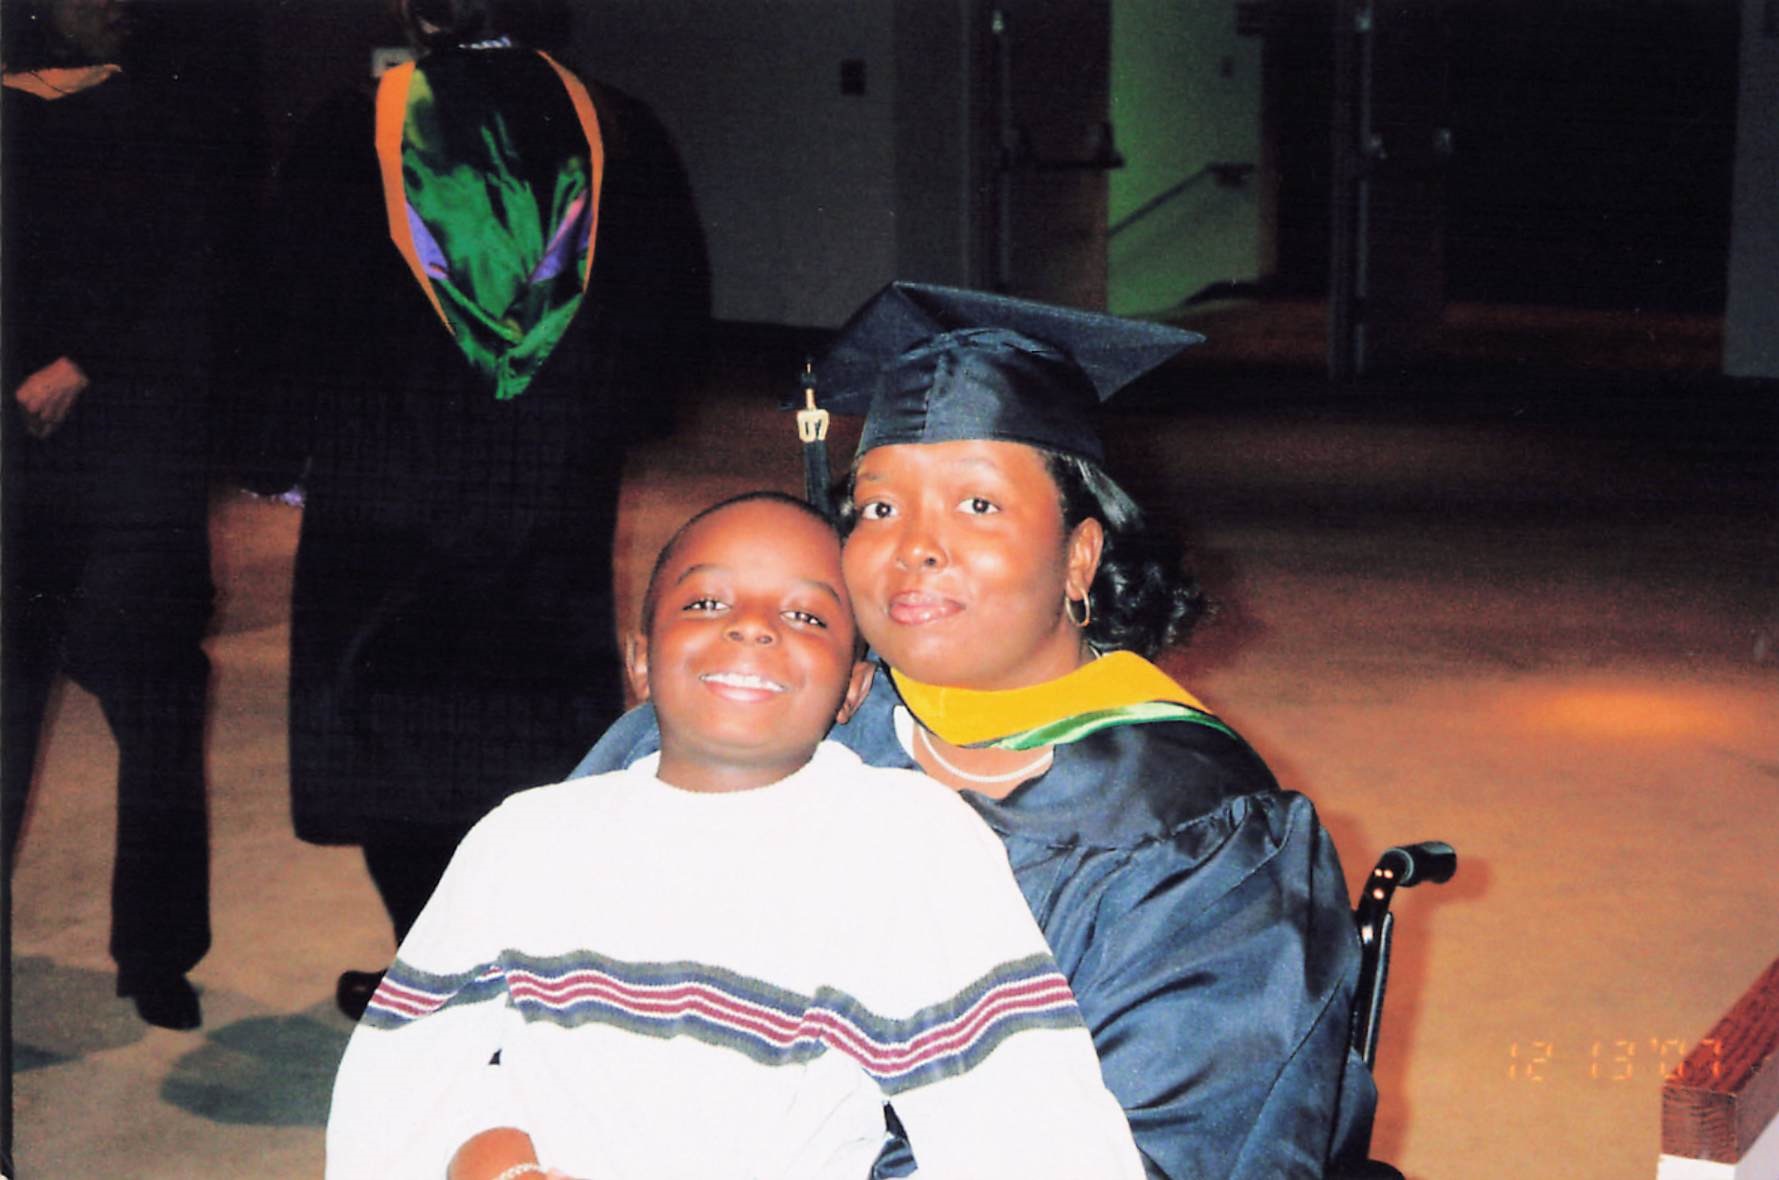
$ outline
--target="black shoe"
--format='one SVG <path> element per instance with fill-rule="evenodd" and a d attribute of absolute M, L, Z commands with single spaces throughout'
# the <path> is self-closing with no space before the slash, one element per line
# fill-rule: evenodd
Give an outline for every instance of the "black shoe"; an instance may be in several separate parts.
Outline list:
<path fill-rule="evenodd" d="M 385 973 L 348 970 L 339 975 L 336 990 L 336 1003 L 342 1013 L 355 1022 L 362 1017 L 372 996 L 380 985 Z"/>
<path fill-rule="evenodd" d="M 141 1019 L 150 1025 L 175 1030 L 197 1029 L 201 1023 L 201 1012 L 197 993 L 192 984 L 181 974 L 126 979 L 120 976 L 117 985 L 117 995 L 131 999 Z"/>

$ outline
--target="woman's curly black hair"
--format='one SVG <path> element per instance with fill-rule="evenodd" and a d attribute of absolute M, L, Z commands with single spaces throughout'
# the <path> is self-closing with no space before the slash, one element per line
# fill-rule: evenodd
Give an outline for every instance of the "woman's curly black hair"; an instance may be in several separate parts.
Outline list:
<path fill-rule="evenodd" d="M 1183 643 L 1208 609 L 1206 600 L 1195 578 L 1184 567 L 1184 548 L 1176 537 L 1151 527 L 1140 507 L 1100 466 L 1083 458 L 1042 450 L 1050 476 L 1059 490 L 1065 533 L 1089 517 L 1100 520 L 1104 535 L 1101 557 L 1089 593 L 1091 619 L 1085 630 L 1087 640 L 1097 651 L 1128 650 L 1149 658 L 1167 646 Z"/>
<path fill-rule="evenodd" d="M 1058 492 L 1065 535 L 1087 518 L 1100 520 L 1104 536 L 1100 560 L 1089 592 L 1091 619 L 1084 631 L 1087 642 L 1098 651 L 1128 650 L 1150 658 L 1166 647 L 1185 642 L 1196 624 L 1209 612 L 1209 605 L 1196 579 L 1184 568 L 1184 548 L 1176 537 L 1151 527 L 1140 507 L 1103 469 L 1089 460 L 1036 447 Z M 856 505 L 851 495 L 857 464 L 836 490 L 838 528 L 843 538 L 849 536 L 858 519 Z"/>

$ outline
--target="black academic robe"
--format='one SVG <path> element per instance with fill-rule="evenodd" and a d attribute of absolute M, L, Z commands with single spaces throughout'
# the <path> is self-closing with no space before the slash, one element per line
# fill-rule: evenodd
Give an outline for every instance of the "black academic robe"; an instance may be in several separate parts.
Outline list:
<path fill-rule="evenodd" d="M 606 208 L 624 183 L 623 160 L 608 145 L 606 186 L 591 291 L 530 388 L 501 402 L 465 360 L 388 237 L 368 93 L 333 100 L 310 119 L 282 172 L 277 220 L 287 246 L 275 275 L 280 340 L 270 424 L 246 462 L 248 480 L 269 491 L 299 475 L 306 498 L 295 569 L 290 684 L 290 773 L 296 833 L 315 843 L 355 843 L 422 826 L 461 831 L 513 790 L 559 779 L 623 705 L 612 615 L 612 543 L 623 447 L 642 399 L 669 391 L 647 384 L 649 337 L 636 326 L 648 305 L 624 284 L 648 269 L 633 253 L 649 240 Z"/>
<path fill-rule="evenodd" d="M 1329 1162 L 1364 1150 L 1377 1097 L 1369 1072 L 1347 1045 L 1360 951 L 1336 850 L 1306 796 L 1280 790 L 1259 757 L 1239 737 L 1181 720 L 1110 728 L 1056 749 L 1052 768 L 1002 800 L 961 792 L 1005 843 L 1016 879 L 1074 992 L 1099 1053 L 1105 1081 L 1124 1109 L 1151 1176 L 1169 1179 L 1321 1177 Z M 864 706 L 832 735 L 874 765 L 915 766 L 895 734 L 896 693 L 882 669 Z M 659 748 L 658 728 L 646 704 L 622 718 L 577 769 L 577 774 L 612 769 Z M 880 1160 L 876 1176 L 905 1175 L 913 1168 L 905 1145 L 897 1143 Z"/>

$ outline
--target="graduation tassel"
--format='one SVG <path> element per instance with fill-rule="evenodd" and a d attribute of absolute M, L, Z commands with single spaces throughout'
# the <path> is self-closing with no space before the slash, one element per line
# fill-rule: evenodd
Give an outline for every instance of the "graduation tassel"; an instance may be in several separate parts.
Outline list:
<path fill-rule="evenodd" d="M 826 442 L 830 416 L 828 411 L 817 407 L 812 361 L 807 360 L 800 380 L 804 396 L 804 406 L 796 415 L 799 437 L 802 443 L 806 499 L 822 513 L 831 518 L 835 513 L 830 498 L 830 476 Z"/>

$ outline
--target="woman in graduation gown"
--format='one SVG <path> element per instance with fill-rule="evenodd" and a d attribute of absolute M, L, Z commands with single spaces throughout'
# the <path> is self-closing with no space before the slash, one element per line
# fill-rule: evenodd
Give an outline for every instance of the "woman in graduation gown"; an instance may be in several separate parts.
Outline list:
<path fill-rule="evenodd" d="M 1107 477 L 1089 416 L 1098 400 L 1198 339 L 1190 333 L 971 292 L 894 283 L 850 321 L 815 375 L 827 406 L 868 413 L 840 512 L 847 531 L 844 570 L 862 631 L 883 666 L 865 706 L 834 735 L 877 765 L 917 766 L 960 791 L 1004 841 L 1021 888 L 1078 997 L 1110 1088 L 1124 1107 L 1151 1174 L 1158 1177 L 1312 1177 L 1366 1144 L 1376 1094 L 1367 1072 L 1346 1044 L 1359 952 L 1337 854 L 1307 797 L 1281 790 L 1254 750 L 1146 658 L 1182 637 L 1198 612 L 1199 596 L 1178 570 L 1179 551 L 1148 531 L 1139 508 Z M 654 726 L 645 706 L 620 720 L 580 769 L 607 769 L 655 747 Z M 904 1175 L 913 1167 L 904 1145 L 891 1143 L 876 1175 Z"/>
<path fill-rule="evenodd" d="M 639 405 L 672 395 L 656 354 L 667 268 L 652 249 L 663 203 L 638 192 L 628 105 L 505 34 L 492 0 L 398 0 L 420 59 L 385 73 L 375 92 L 337 95 L 306 121 L 281 172 L 277 231 L 284 237 L 280 357 L 273 362 L 277 404 L 246 471 L 251 486 L 277 491 L 299 475 L 306 500 L 295 570 L 290 683 L 290 773 L 296 834 L 318 844 L 360 844 L 400 941 L 425 903 L 463 832 L 511 791 L 560 779 L 623 706 L 611 602 L 611 549 L 624 441 Z M 340 977 L 340 1006 L 356 1016 L 378 982 L 368 971 Z"/>

